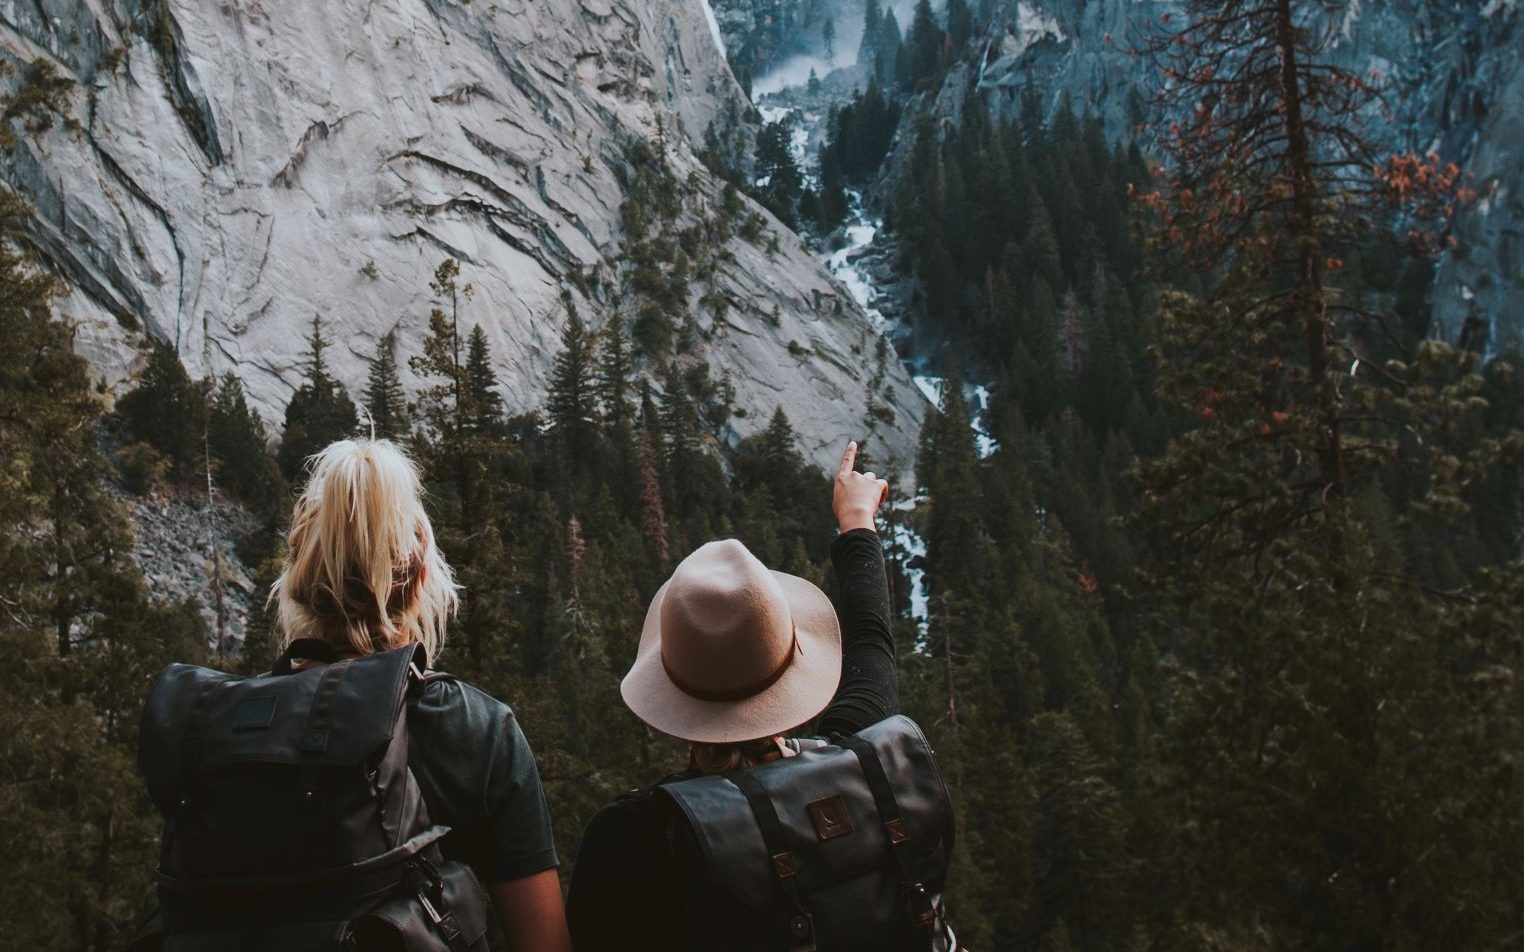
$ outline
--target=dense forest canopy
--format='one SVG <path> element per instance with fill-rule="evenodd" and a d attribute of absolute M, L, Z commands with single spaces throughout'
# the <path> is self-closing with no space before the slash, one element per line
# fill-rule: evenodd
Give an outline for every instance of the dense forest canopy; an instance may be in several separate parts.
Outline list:
<path fill-rule="evenodd" d="M 757 145 L 769 209 L 825 233 L 843 220 L 847 189 L 876 189 L 918 317 L 947 343 L 947 381 L 896 511 L 927 543 L 923 559 L 888 540 L 905 708 L 933 736 L 960 815 L 951 909 L 957 931 L 975 949 L 1509 949 L 1524 941 L 1524 703 L 1516 687 L 1524 629 L 1520 450 L 1524 397 L 1515 354 L 1480 355 L 1427 338 L 1426 297 L 1448 207 L 1468 199 L 1465 176 L 1432 156 L 1378 156 L 1348 118 L 1372 91 L 1330 64 L 1320 4 L 1275 0 L 1197 1 L 1139 50 L 1179 118 L 1130 142 L 1111 142 L 1079 103 L 1045 117 L 1034 89 L 1012 115 L 965 89 L 955 122 L 937 121 L 925 107 L 992 8 L 919 3 L 905 26 L 871 2 L 863 41 L 873 80 L 833 118 L 812 184 L 791 164 L 786 123 L 764 128 Z M 171 659 L 263 672 L 279 638 L 257 609 L 241 649 L 208 631 L 197 605 L 155 601 L 133 559 L 128 511 L 135 496 L 233 496 L 252 516 L 238 545 L 263 588 L 276 576 L 283 524 L 307 455 L 333 439 L 367 432 L 405 444 L 424 472 L 438 536 L 465 592 L 442 665 L 512 703 L 535 749 L 568 865 L 583 825 L 608 797 L 680 766 L 684 752 L 634 721 L 618 698 L 649 598 L 685 553 L 711 538 L 736 536 L 769 565 L 829 585 L 829 482 L 803 456 L 782 410 L 743 408 L 689 351 L 691 302 L 724 244 L 757 228 L 732 184 L 721 206 L 681 232 L 669 227 L 695 199 L 656 143 L 629 145 L 620 316 L 590 327 L 565 297 L 567 322 L 542 408 L 506 413 L 466 265 L 441 261 L 418 353 L 379 339 L 364 388 L 351 392 L 328 371 L 323 317 L 313 317 L 305 372 L 276 434 L 251 410 L 238 377 L 192 380 L 170 347 L 151 345 L 139 382 L 109 410 L 51 305 L 58 288 L 27 251 L 24 206 L 0 201 L 0 549 L 10 570 L 1 581 L 0 838 L 7 856 L 0 934 L 14 948 L 120 948 L 151 887 L 158 825 L 134 772 L 136 721 L 148 680 Z M 45 122 L 56 89 L 43 78 L 4 111 L 13 135 Z M 988 381 L 993 452 L 981 456 L 961 380 Z M 724 422 L 743 411 L 773 414 L 759 435 L 726 445 Z M 910 572 L 924 572 L 930 607 L 923 626 L 910 612 Z M 404 361 L 425 386 L 403 391 Z"/>

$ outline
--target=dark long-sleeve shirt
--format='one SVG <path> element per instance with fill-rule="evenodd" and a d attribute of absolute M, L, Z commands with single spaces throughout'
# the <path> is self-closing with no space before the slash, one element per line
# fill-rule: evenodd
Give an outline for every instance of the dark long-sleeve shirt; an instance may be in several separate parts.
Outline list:
<path fill-rule="evenodd" d="M 897 665 L 892 632 L 887 578 L 882 546 L 876 533 L 868 529 L 856 529 L 836 537 L 831 552 L 838 588 L 837 611 L 843 635 L 843 664 L 840 684 L 832 702 L 818 723 L 821 734 L 852 734 L 899 711 Z"/>
<path fill-rule="evenodd" d="M 596 813 L 585 832 L 573 871 L 566 911 L 577 952 L 669 950 L 683 946 L 680 874 L 672 841 L 674 831 L 664 806 L 646 790 L 622 796 Z M 830 549 L 838 592 L 836 607 L 842 630 L 843 665 L 839 687 L 818 725 L 825 735 L 854 733 L 898 712 L 898 682 L 885 567 L 881 543 L 873 530 L 857 529 L 838 536 Z"/>

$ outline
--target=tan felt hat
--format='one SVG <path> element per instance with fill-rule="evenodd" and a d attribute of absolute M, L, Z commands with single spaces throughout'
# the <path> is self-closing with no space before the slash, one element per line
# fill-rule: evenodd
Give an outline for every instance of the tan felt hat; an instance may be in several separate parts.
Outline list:
<path fill-rule="evenodd" d="M 767 569 L 741 542 L 732 539 L 708 543 L 687 556 L 654 597 L 646 617 L 636 659 L 621 685 L 621 695 L 633 713 L 656 730 L 693 743 L 731 743 L 769 737 L 793 729 L 823 712 L 838 687 L 842 663 L 840 627 L 832 604 L 819 588 L 804 579 Z"/>

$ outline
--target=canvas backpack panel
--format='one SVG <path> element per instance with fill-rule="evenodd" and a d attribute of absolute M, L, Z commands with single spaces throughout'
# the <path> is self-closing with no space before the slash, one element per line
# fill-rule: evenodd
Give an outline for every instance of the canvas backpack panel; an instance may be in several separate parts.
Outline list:
<path fill-rule="evenodd" d="M 858 950 L 945 950 L 955 946 L 943 915 L 942 896 L 954 838 L 952 807 L 932 750 L 919 728 L 908 717 L 896 716 L 820 747 L 731 774 L 693 778 L 660 786 L 659 792 L 670 799 L 686 823 L 677 845 L 684 876 L 686 926 L 692 948 L 819 950 L 823 952 Z"/>
<path fill-rule="evenodd" d="M 272 674 L 247 679 L 200 667 L 171 664 L 154 683 L 143 717 L 138 758 L 151 797 L 165 819 L 158 888 L 159 924 L 164 948 L 325 948 L 471 949 L 485 946 L 485 893 L 467 866 L 442 862 L 436 843 L 449 829 L 433 825 L 408 763 L 407 698 L 425 679 L 422 647 L 412 646 L 292 672 L 289 652 Z M 305 657 L 323 658 L 320 643 L 297 643 Z"/>

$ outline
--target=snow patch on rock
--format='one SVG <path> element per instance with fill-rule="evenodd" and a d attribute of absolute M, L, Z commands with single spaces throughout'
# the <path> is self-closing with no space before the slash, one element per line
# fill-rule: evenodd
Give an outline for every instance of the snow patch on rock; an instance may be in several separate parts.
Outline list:
<path fill-rule="evenodd" d="M 1063 42 L 1066 38 L 1063 29 L 1056 18 L 1027 2 L 1019 2 L 1017 6 L 1017 12 L 1015 36 L 1019 48 L 1018 53 L 1045 39 L 1051 39 L 1057 42 Z"/>
<path fill-rule="evenodd" d="M 710 0 L 701 0 L 705 17 L 716 46 L 722 57 L 728 55 L 720 27 Z"/>

